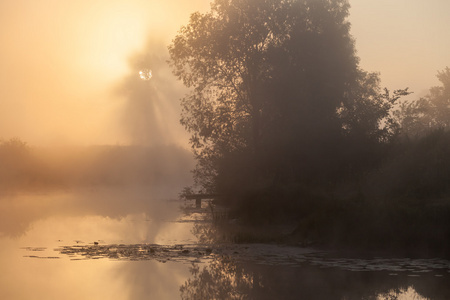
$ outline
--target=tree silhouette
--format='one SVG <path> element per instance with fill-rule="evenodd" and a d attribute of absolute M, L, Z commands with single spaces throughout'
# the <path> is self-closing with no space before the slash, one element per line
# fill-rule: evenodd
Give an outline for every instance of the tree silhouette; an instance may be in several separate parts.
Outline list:
<path fill-rule="evenodd" d="M 447 130 L 450 128 L 450 68 L 446 67 L 443 71 L 438 72 L 437 77 L 442 85 L 431 87 L 428 94 L 426 96 L 416 100 L 401 103 L 400 107 L 396 112 L 396 117 L 404 134 L 412 138 L 417 137 L 422 137 L 432 130 L 440 128 Z"/>
<path fill-rule="evenodd" d="M 215 0 L 209 13 L 192 13 L 189 23 L 181 29 L 169 48 L 174 74 L 193 91 L 180 101 L 183 108 L 181 122 L 192 135 L 190 140 L 198 162 L 194 176 L 208 190 L 238 194 L 251 189 L 292 182 L 317 183 L 329 182 L 340 176 L 349 148 L 361 141 L 372 140 L 374 144 L 386 141 L 393 134 L 395 127 L 388 113 L 394 102 L 407 91 L 396 91 L 392 97 L 388 91 L 380 92 L 378 75 L 360 70 L 348 19 L 349 3 L 345 0 L 288 0 L 284 1 L 264 0 Z"/>

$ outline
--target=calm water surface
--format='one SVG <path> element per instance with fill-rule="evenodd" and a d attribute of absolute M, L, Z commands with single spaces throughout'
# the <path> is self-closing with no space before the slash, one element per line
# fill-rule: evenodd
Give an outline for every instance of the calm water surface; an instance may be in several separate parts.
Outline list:
<path fill-rule="evenodd" d="M 179 211 L 180 203 L 163 199 L 164 191 L 152 191 L 140 188 L 124 189 L 91 189 L 53 193 L 45 193 L 2 195 L 0 199 L 0 266 L 0 299 L 286 299 L 450 299 L 450 261 L 438 258 L 424 259 L 369 257 L 362 258 L 346 257 L 332 253 L 309 249 L 268 245 L 198 245 L 192 231 L 194 222 Z"/>

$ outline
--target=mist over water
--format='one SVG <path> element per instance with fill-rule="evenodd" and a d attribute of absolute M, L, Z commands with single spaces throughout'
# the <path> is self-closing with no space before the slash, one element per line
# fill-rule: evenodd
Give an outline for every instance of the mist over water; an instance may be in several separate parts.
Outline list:
<path fill-rule="evenodd" d="M 0 274 L 0 298 L 11 299 L 28 299 L 38 294 L 46 298 L 85 299 L 109 297 L 115 299 L 141 299 L 151 295 L 155 298 L 168 297 L 174 300 L 179 294 L 178 289 L 189 275 L 187 265 L 179 264 L 166 268 L 156 261 L 130 265 L 107 261 L 73 265 L 71 260 L 55 258 L 56 249 L 62 245 L 103 244 L 136 244 L 140 243 L 169 245 L 196 242 L 188 224 L 176 222 L 180 215 L 178 197 L 182 188 L 192 184 L 191 171 L 194 167 L 193 155 L 187 148 L 187 135 L 178 120 L 180 112 L 178 101 L 186 91 L 174 78 L 166 62 L 168 55 L 163 41 L 151 39 L 145 49 L 129 58 L 130 72 L 111 88 L 111 101 L 115 108 L 109 123 L 109 137 L 97 139 L 94 143 L 83 142 L 75 145 L 63 138 L 47 143 L 34 143 L 20 137 L 0 139 L 0 263 L 6 276 Z M 139 76 L 139 71 L 146 68 L 151 69 L 153 74 L 151 80 L 142 80 Z M 104 144 L 112 136 L 117 137 L 118 143 Z M 54 261 L 44 261 L 35 257 L 53 257 Z M 27 286 L 26 290 L 21 291 L 20 285 Z M 43 285 L 38 278 L 48 282 Z M 92 138 L 87 133 L 86 141 Z"/>
<path fill-rule="evenodd" d="M 0 267 L 0 299 L 299 299 L 449 299 L 450 261 L 433 256 L 432 248 L 448 247 L 448 203 L 446 179 L 450 177 L 440 166 L 447 165 L 450 134 L 444 130 L 416 143 L 404 144 L 405 154 L 385 158 L 385 148 L 377 148 L 363 138 L 375 136 L 388 115 L 382 116 L 377 74 L 361 74 L 361 90 L 356 87 L 355 99 L 367 98 L 366 106 L 349 106 L 344 126 L 335 122 L 336 107 L 328 104 L 313 106 L 324 98 L 334 102 L 346 67 L 340 52 L 350 51 L 352 63 L 361 60 L 362 69 L 379 70 L 389 89 L 410 87 L 417 97 L 427 96 L 422 90 L 432 85 L 435 70 L 444 67 L 448 41 L 423 40 L 423 48 L 416 43 L 425 30 L 445 38 L 445 5 L 436 0 L 425 10 L 417 0 L 368 4 L 358 0 L 350 1 L 352 27 L 347 43 L 340 48 L 333 46 L 340 34 L 323 32 L 320 25 L 334 24 L 313 9 L 325 4 L 336 4 L 338 11 L 346 1 L 216 1 L 215 10 L 236 8 L 231 15 L 211 14 L 203 24 L 198 14 L 189 19 L 189 14 L 209 7 L 211 0 L 123 1 L 88 0 L 72 1 L 6 1 L 0 3 L 0 95 Z M 200 55 L 197 64 L 191 65 L 203 72 L 208 63 L 204 58 L 211 55 L 212 73 L 206 72 L 197 89 L 212 83 L 202 109 L 190 116 L 200 102 L 188 88 L 171 72 L 178 73 L 172 55 L 180 57 L 179 68 L 192 61 L 184 51 L 175 51 L 171 44 L 184 45 L 194 37 L 192 56 Z M 193 184 L 195 138 L 207 147 L 203 154 L 204 176 L 218 174 L 218 192 L 206 184 L 199 193 L 219 195 L 215 200 L 205 199 L 201 208 L 182 200 L 181 190 Z M 286 14 L 301 27 L 291 26 L 283 14 L 289 10 L 273 8 L 290 4 L 309 5 L 310 19 L 293 11 Z M 261 157 L 243 147 L 252 126 L 256 145 L 262 145 Z M 228 91 L 212 74 L 225 65 L 231 71 L 222 78 L 234 86 Z M 363 130 L 340 142 L 334 137 L 360 123 Z M 239 92 L 256 98 L 233 107 L 237 82 Z M 252 44 L 274 25 L 274 32 L 288 30 L 277 39 L 271 32 L 259 43 Z M 349 243 L 349 250 L 328 248 L 327 239 L 339 247 L 339 239 Z M 372 169 L 371 155 L 379 155 L 385 164 Z M 244 111 L 259 101 L 267 101 L 248 116 Z M 216 148 L 210 148 L 205 134 L 218 138 Z M 179 106 L 183 98 L 192 100 L 193 107 Z M 314 24 L 315 17 L 319 23 L 303 32 L 303 24 Z M 223 98 L 214 99 L 214 91 L 224 91 Z M 218 99 L 231 106 L 217 109 Z M 422 15 L 411 24 L 412 16 L 419 10 Z M 393 190 L 401 197 L 386 197 Z M 404 246 L 405 252 L 388 252 Z M 216 17 L 218 26 L 207 27 Z M 417 161 L 428 168 L 415 168 Z M 408 201 L 417 194 L 420 201 Z"/>
<path fill-rule="evenodd" d="M 165 40 L 151 36 L 143 49 L 130 56 L 128 61 L 129 69 L 128 74 L 110 87 L 110 101 L 116 107 L 110 123 L 109 136 L 116 136 L 118 143 L 105 146 L 103 138 L 87 146 L 85 142 L 80 145 L 64 144 L 64 138 L 49 145 L 39 143 L 36 145 L 20 137 L 0 139 L 0 200 L 1 210 L 11 212 L 0 221 L 0 232 L 7 235 L 17 236 L 25 233 L 33 222 L 56 215 L 91 214 L 114 218 L 125 217 L 129 214 L 142 213 L 161 216 L 175 212 L 160 211 L 160 201 L 177 198 L 182 188 L 193 183 L 190 172 L 194 166 L 193 156 L 188 147 L 188 135 L 179 122 L 180 109 L 179 100 L 187 91 L 171 72 L 167 62 L 168 52 Z M 142 80 L 138 72 L 146 69 L 152 70 L 151 80 Z"/>

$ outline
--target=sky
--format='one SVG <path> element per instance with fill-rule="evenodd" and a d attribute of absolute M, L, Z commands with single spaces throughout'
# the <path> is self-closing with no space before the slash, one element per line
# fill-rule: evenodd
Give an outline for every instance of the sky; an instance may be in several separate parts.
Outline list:
<path fill-rule="evenodd" d="M 364 70 L 379 72 L 382 80 L 382 85 L 392 90 L 408 87 L 414 94 L 409 98 L 416 98 L 424 96 L 430 87 L 440 84 L 436 77 L 437 72 L 443 70 L 446 66 L 450 66 L 450 20 L 449 16 L 450 6 L 450 0 L 379 0 L 375 1 L 367 0 L 350 0 L 351 8 L 350 13 L 351 31 L 356 41 L 357 54 L 360 58 L 360 65 Z"/>
<path fill-rule="evenodd" d="M 180 110 L 178 100 L 187 92 L 171 73 L 166 63 L 168 45 L 182 25 L 187 24 L 190 13 L 209 9 L 209 0 L 182 1 L 176 0 L 1 0 L 0 8 L 0 139 L 18 137 L 32 145 L 144 144 L 149 145 L 178 143 L 187 146 L 188 137 L 179 123 Z M 448 31 L 450 20 L 447 15 L 450 10 L 450 0 L 351 0 L 350 20 L 361 67 L 368 71 L 380 72 L 383 86 L 393 89 L 409 87 L 414 93 L 413 97 L 423 96 L 430 86 L 439 85 L 435 74 L 450 64 L 450 41 Z M 147 81 L 140 80 L 138 72 L 145 68 L 151 69 L 153 77 Z"/>

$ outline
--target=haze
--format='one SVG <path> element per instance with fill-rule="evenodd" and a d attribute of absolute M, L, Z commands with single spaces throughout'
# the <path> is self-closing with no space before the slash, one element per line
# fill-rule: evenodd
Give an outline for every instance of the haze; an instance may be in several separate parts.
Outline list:
<path fill-rule="evenodd" d="M 187 137 L 179 123 L 179 100 L 185 92 L 180 83 L 175 80 L 166 64 L 167 47 L 181 25 L 186 24 L 190 13 L 198 10 L 203 11 L 209 8 L 208 0 L 184 1 L 175 0 L 161 1 L 125 1 L 85 0 L 79 1 L 27 0 L 0 2 L 0 119 L 0 139 L 17 137 L 32 145 L 77 144 L 161 144 L 176 143 L 187 147 Z M 412 97 L 421 96 L 432 86 L 437 84 L 435 73 L 449 64 L 450 42 L 448 37 L 450 2 L 443 0 L 422 1 L 418 0 L 376 1 L 352 0 L 350 20 L 362 69 L 381 72 L 382 85 L 392 89 L 408 87 L 415 93 Z M 153 79 L 147 82 L 140 81 L 138 72 L 142 66 L 153 70 Z"/>
<path fill-rule="evenodd" d="M 138 79 L 139 62 L 133 64 L 130 60 L 140 56 L 144 60 L 149 56 L 155 55 L 165 59 L 166 46 L 182 23 L 186 23 L 191 11 L 209 7 L 208 1 L 156 1 L 107 1 L 103 0 L 61 1 L 46 0 L 40 1 L 7 1 L 0 2 L 0 66 L 0 138 L 7 139 L 17 137 L 31 144 L 99 144 L 142 142 L 133 140 L 136 136 L 135 128 L 130 129 L 123 121 L 136 119 L 122 116 L 131 111 L 123 85 L 136 85 L 129 77 Z M 174 120 L 165 119 L 165 123 L 178 125 L 178 116 L 171 114 L 171 110 L 178 107 L 177 96 L 172 99 L 160 99 L 168 102 L 166 111 Z M 154 80 L 171 73 L 166 71 L 166 75 L 155 74 Z"/>
<path fill-rule="evenodd" d="M 449 0 L 350 0 L 351 11 L 344 0 L 230 0 L 233 5 L 219 5 L 229 0 L 217 0 L 209 16 L 210 0 L 0 0 L 0 266 L 0 299 L 104 299 L 161 299 L 222 298 L 295 299 L 412 297 L 450 299 L 450 259 L 450 105 L 450 79 Z M 392 91 L 380 95 L 383 86 Z"/>

